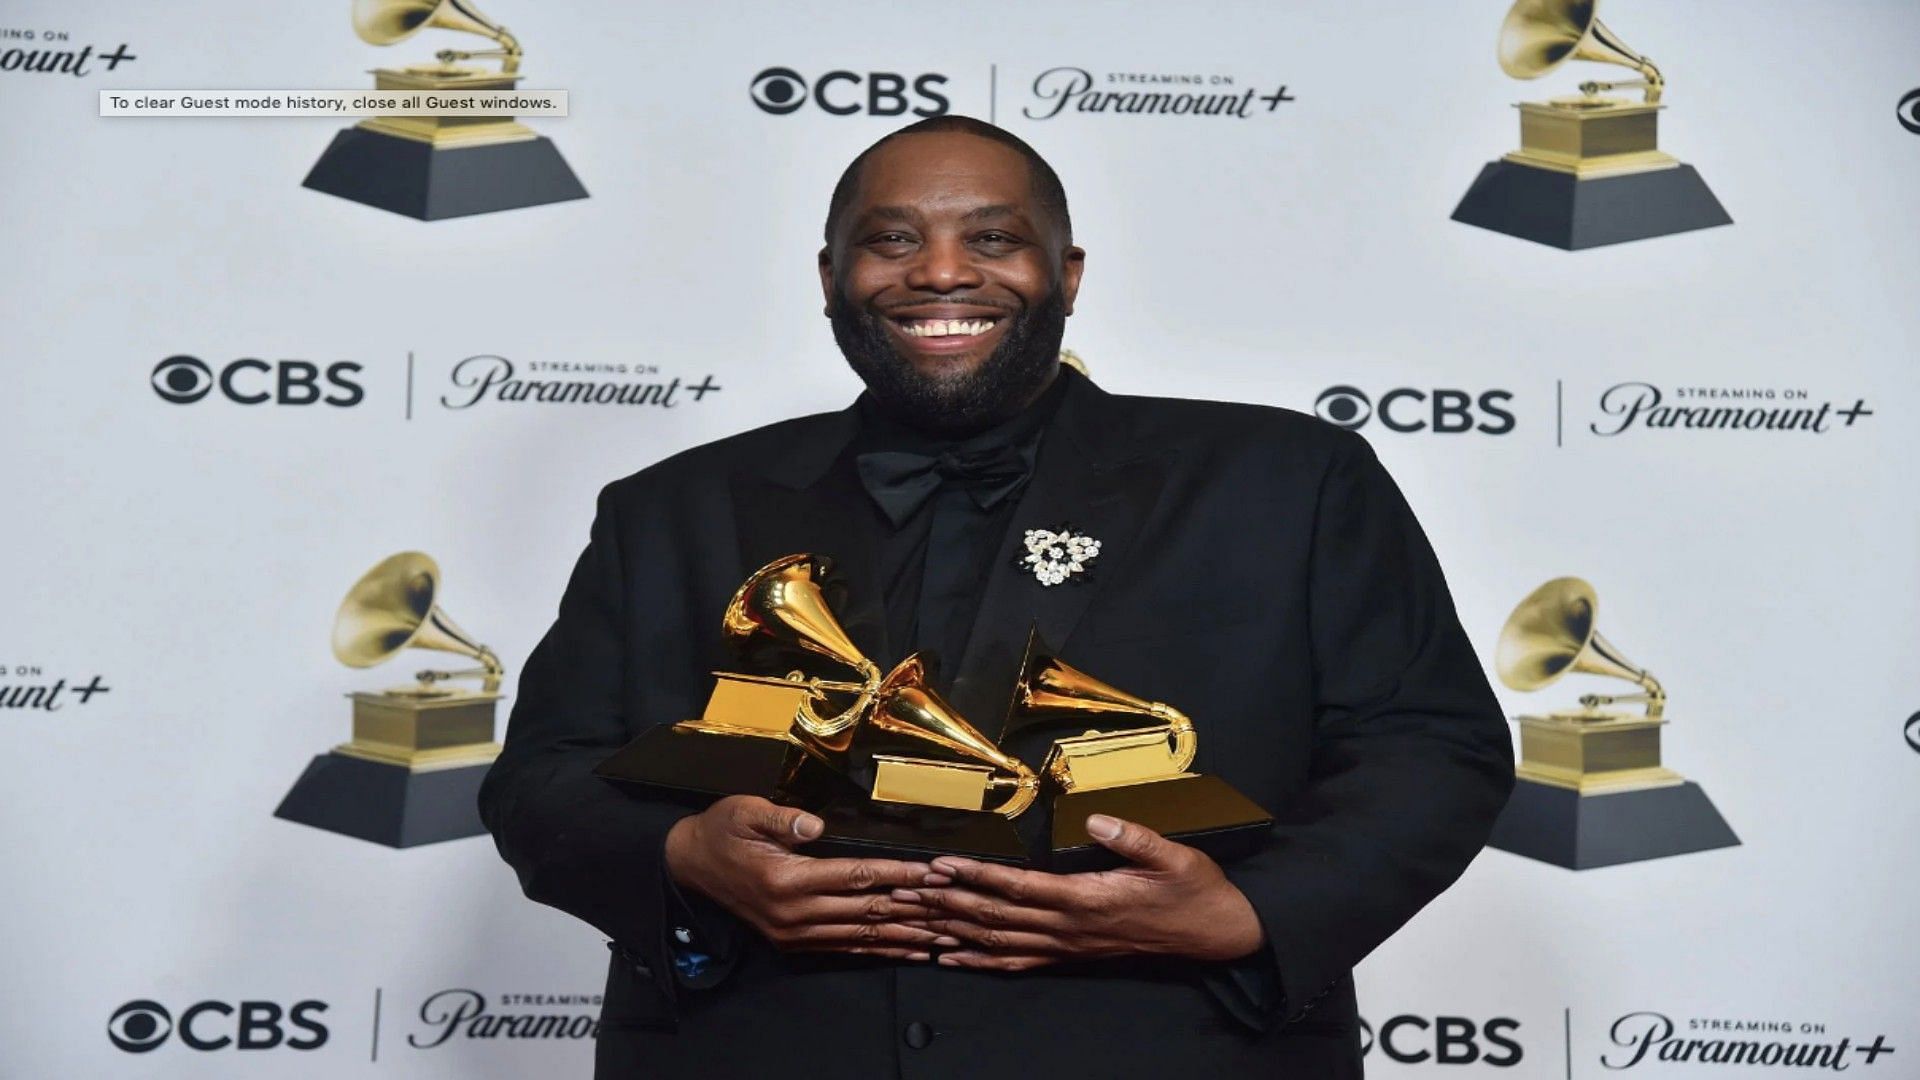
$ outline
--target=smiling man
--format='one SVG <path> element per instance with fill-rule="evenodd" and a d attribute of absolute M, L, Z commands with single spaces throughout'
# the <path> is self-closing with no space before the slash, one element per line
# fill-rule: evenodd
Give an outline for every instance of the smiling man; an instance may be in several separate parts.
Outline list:
<path fill-rule="evenodd" d="M 506 745 L 481 794 L 483 815 L 529 896 L 577 915 L 609 937 L 612 954 L 597 1057 L 597 1077 L 967 1077 L 1037 1071 L 1073 1076 L 1359 1077 L 1361 1065 L 1352 967 L 1457 877 L 1481 846 L 1512 782 L 1509 736 L 1419 525 L 1362 438 L 1285 409 L 1110 394 L 1058 360 L 1084 267 L 1059 178 L 1025 142 L 977 120 L 941 116 L 888 135 L 849 165 L 831 199 L 818 270 L 835 339 L 867 390 L 845 411 L 790 420 L 691 450 L 607 486 L 554 625 L 525 665 Z M 1193 715 L 1201 735 L 1197 770 L 1225 778 L 1276 817 L 1262 850 L 1226 866 L 1134 823 L 1096 815 L 1087 830 L 1124 860 L 1118 870 L 1067 876 L 942 856 L 925 863 L 808 857 L 795 851 L 823 829 L 814 815 L 751 797 L 724 798 L 700 812 L 614 790 L 591 769 L 643 730 L 696 714 L 722 656 L 715 616 L 751 569 L 799 550 L 833 556 L 848 580 L 840 617 L 854 643 L 884 668 L 916 650 L 942 657 L 934 685 L 975 725 L 1003 714 L 1031 624 L 1075 666 Z M 1026 530 L 1068 527 L 1101 543 L 1096 570 L 1051 582 L 1018 560 Z M 1034 764 L 1046 753 L 1046 732 L 1022 731 L 1002 748 Z"/>

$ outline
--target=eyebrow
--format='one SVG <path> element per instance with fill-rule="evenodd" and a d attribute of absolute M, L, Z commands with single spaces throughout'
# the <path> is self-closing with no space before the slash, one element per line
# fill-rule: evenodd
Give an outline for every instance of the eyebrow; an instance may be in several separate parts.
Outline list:
<path fill-rule="evenodd" d="M 869 208 L 859 215 L 857 221 L 894 221 L 917 224 L 924 220 L 922 215 L 910 207 L 895 205 L 881 205 Z M 1023 216 L 1023 210 L 1012 204 L 991 204 L 970 209 L 962 216 L 962 220 L 969 223 L 989 219 Z"/>

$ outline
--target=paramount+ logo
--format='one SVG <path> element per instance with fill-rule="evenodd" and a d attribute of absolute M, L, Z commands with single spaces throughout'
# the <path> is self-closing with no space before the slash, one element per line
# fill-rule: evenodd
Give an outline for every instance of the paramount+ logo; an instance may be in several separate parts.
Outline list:
<path fill-rule="evenodd" d="M 1515 429 L 1515 417 L 1508 407 L 1514 395 L 1508 390 L 1487 390 L 1477 393 L 1455 389 L 1394 388 L 1379 396 L 1377 401 L 1358 388 L 1348 385 L 1337 385 L 1326 389 L 1316 398 L 1314 411 L 1321 419 L 1350 430 L 1362 429 L 1371 421 L 1397 433 L 1467 434 L 1506 435 Z"/>
<path fill-rule="evenodd" d="M 153 391 L 163 400 L 176 405 L 194 404 L 217 392 L 232 404 L 302 406 L 322 403 L 336 407 L 351 407 L 364 400 L 365 391 L 355 377 L 364 369 L 360 363 L 342 361 L 324 365 L 305 360 L 285 359 L 272 362 L 252 357 L 231 360 L 217 369 L 192 355 L 172 355 L 157 364 L 149 377 Z"/>
<path fill-rule="evenodd" d="M 770 67 L 753 76 L 749 92 L 756 107 L 772 115 L 790 115 L 811 104 L 819 110 L 835 116 L 868 115 L 896 118 L 909 112 L 922 118 L 943 115 L 951 109 L 949 100 L 942 91 L 948 80 L 944 74 L 926 73 L 911 77 L 889 72 L 828 71 L 812 81 L 791 67 Z"/>
<path fill-rule="evenodd" d="M 206 1052 L 230 1049 L 253 1051 L 282 1048 L 309 1052 L 326 1045 L 329 1029 L 317 1017 L 328 1009 L 327 1003 L 308 999 L 284 1007 L 277 1002 L 254 1000 L 231 1003 L 215 1000 L 200 1001 L 184 1009 L 177 1018 L 159 1001 L 139 999 L 122 1004 L 108 1019 L 107 1034 L 114 1047 L 129 1053 L 146 1053 L 157 1049 L 171 1039 L 192 1050 Z"/>

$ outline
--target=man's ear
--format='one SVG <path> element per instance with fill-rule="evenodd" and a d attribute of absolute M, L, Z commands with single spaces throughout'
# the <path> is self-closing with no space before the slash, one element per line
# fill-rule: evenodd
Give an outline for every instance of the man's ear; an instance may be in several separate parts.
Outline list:
<path fill-rule="evenodd" d="M 1083 273 L 1085 253 L 1083 249 L 1076 246 L 1068 246 L 1062 254 L 1062 290 L 1065 302 L 1065 313 L 1071 316 Z"/>
<path fill-rule="evenodd" d="M 831 250 L 829 246 L 823 246 L 818 253 L 818 266 L 824 301 L 823 313 L 829 318 L 833 317 L 836 292 L 833 282 L 833 272 L 831 258 Z"/>

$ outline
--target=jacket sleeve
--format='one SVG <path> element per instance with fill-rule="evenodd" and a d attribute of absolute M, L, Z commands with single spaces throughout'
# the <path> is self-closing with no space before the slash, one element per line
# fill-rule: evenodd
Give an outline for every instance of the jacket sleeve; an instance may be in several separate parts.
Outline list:
<path fill-rule="evenodd" d="M 623 693 L 630 665 L 642 661 L 626 638 L 626 598 L 632 594 L 611 487 L 601 492 L 589 542 L 568 581 L 555 622 L 524 664 L 502 752 L 485 779 L 479 797 L 482 818 L 529 898 L 575 915 L 610 938 L 615 951 L 671 1001 L 676 995 L 669 921 L 675 895 L 664 862 L 665 837 L 672 824 L 693 811 L 682 805 L 636 797 L 593 775 L 593 769 L 653 719 L 627 716 Z"/>
<path fill-rule="evenodd" d="M 1344 975 L 1460 875 L 1483 846 L 1514 782 L 1508 728 L 1455 613 L 1441 570 L 1411 510 L 1365 440 L 1343 433 L 1323 476 L 1315 513 L 1306 593 L 1315 686 L 1315 730 L 1309 776 L 1298 797 L 1278 811 L 1272 840 L 1264 850 L 1225 869 L 1254 906 L 1266 933 L 1280 994 L 1257 994 L 1261 1007 L 1243 1018 L 1258 1028 L 1302 1018 Z"/>

